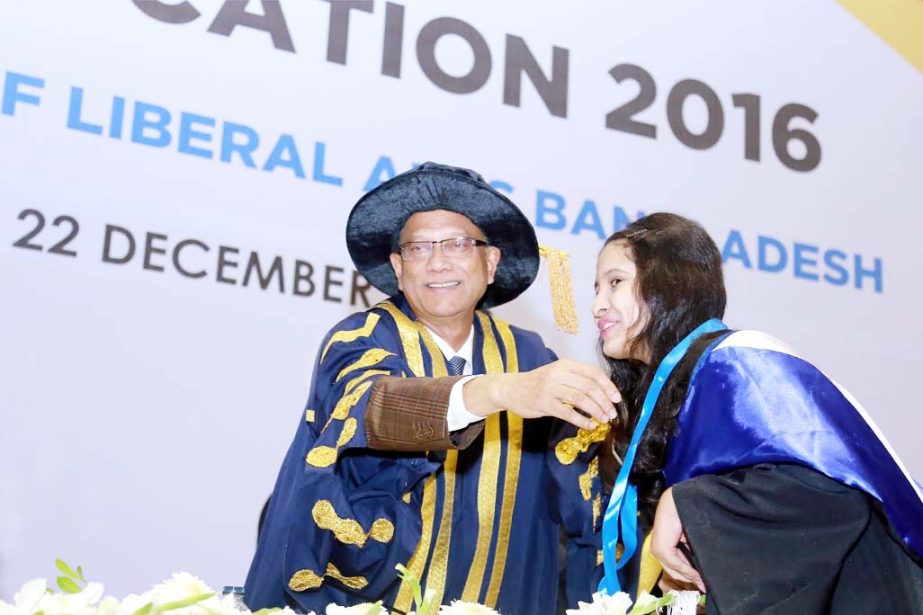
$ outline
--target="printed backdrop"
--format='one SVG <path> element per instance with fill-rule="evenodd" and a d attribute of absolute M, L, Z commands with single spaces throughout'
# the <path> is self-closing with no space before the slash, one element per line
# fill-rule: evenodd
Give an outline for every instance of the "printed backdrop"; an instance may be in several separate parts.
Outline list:
<path fill-rule="evenodd" d="M 923 476 L 922 421 L 915 383 L 923 370 L 920 275 L 923 175 L 923 5 L 914 0 L 818 2 L 629 3 L 508 1 L 128 0 L 92 2 L 7 2 L 0 10 L 0 264 L 3 318 L 0 360 L 0 595 L 8 598 L 28 578 L 52 575 L 55 556 L 79 565 L 116 595 L 143 590 L 178 569 L 189 569 L 214 586 L 243 584 L 255 541 L 257 518 L 301 413 L 319 340 L 333 322 L 382 298 L 353 269 L 343 241 L 346 215 L 361 193 L 426 159 L 475 168 L 511 197 L 534 223 L 542 243 L 570 252 L 582 328 L 575 338 L 554 330 L 546 276 L 500 316 L 541 331 L 560 355 L 596 361 L 590 308 L 595 256 L 605 236 L 643 214 L 666 209 L 696 218 L 708 228 L 725 254 L 731 326 L 765 330 L 789 342 L 857 396 L 915 475 Z"/>

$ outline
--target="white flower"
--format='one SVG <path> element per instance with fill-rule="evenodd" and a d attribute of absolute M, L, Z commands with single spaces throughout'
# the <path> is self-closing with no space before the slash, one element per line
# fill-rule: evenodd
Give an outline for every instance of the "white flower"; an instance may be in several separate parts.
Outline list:
<path fill-rule="evenodd" d="M 251 612 L 240 602 L 240 595 L 235 595 L 232 593 L 227 593 L 220 598 L 214 597 L 208 599 L 200 603 L 204 607 L 218 612 L 223 615 L 240 615 Z"/>
<path fill-rule="evenodd" d="M 174 573 L 170 579 L 154 586 L 148 593 L 151 599 L 155 604 L 160 605 L 188 598 L 195 595 L 199 595 L 207 593 L 215 593 L 212 589 L 200 579 L 186 572 Z"/>
<path fill-rule="evenodd" d="M 116 614 L 121 615 L 127 614 L 129 615 L 142 608 L 149 603 L 153 602 L 148 592 L 141 595 L 131 594 L 125 597 L 116 607 Z"/>
<path fill-rule="evenodd" d="M 92 615 L 96 613 L 96 604 L 103 597 L 104 587 L 99 583 L 90 583 L 82 590 L 75 593 L 67 593 L 47 594 L 41 604 L 40 610 L 44 611 L 47 615 Z"/>
<path fill-rule="evenodd" d="M 668 593 L 675 596 L 675 600 L 670 610 L 671 615 L 695 615 L 697 608 L 700 595 L 698 591 L 682 591 L 678 592 L 674 590 Z"/>
<path fill-rule="evenodd" d="M 593 594 L 591 603 L 578 602 L 578 608 L 565 610 L 567 615 L 625 615 L 632 604 L 630 596 L 624 592 L 619 592 L 614 595 L 610 595 L 598 592 Z"/>
<path fill-rule="evenodd" d="M 377 612 L 372 609 L 376 606 L 372 603 L 361 603 L 363 604 L 354 605 L 349 607 L 345 607 L 333 604 L 329 604 L 326 608 L 326 615 L 371 615 Z M 387 611 L 379 605 L 377 613 L 384 615 L 388 615 Z"/>
<path fill-rule="evenodd" d="M 500 615 L 497 611 L 489 607 L 479 604 L 455 600 L 448 606 L 442 605 L 438 612 L 441 615 Z"/>
<path fill-rule="evenodd" d="M 111 596 L 107 596 L 100 601 L 96 611 L 96 615 L 122 615 L 122 611 L 120 611 L 120 604 L 117 598 Z M 130 611 L 132 614 L 134 611 Z"/>
<path fill-rule="evenodd" d="M 173 573 L 171 578 L 155 586 L 148 592 L 142 595 L 139 599 L 147 601 L 139 603 L 142 607 L 148 602 L 153 602 L 156 607 L 191 599 L 200 596 L 213 594 L 208 598 L 192 602 L 186 606 L 173 608 L 169 611 L 170 615 L 201 615 L 213 613 L 224 615 L 236 615 L 240 613 L 231 601 L 224 602 L 216 596 L 214 590 L 197 577 L 186 572 Z M 125 615 L 130 615 L 134 611 L 124 610 Z"/>
<path fill-rule="evenodd" d="M 26 583 L 14 596 L 12 604 L 0 601 L 0 614 L 5 615 L 30 615 L 35 612 L 41 610 L 40 604 L 47 595 L 47 581 L 44 579 L 35 579 Z"/>

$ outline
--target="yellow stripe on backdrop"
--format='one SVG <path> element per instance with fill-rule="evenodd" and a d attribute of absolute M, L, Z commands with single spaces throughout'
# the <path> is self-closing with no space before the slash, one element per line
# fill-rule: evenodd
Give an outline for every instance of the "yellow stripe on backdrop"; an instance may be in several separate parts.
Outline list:
<path fill-rule="evenodd" d="M 838 0 L 838 3 L 860 20 L 907 60 L 919 71 L 923 74 L 923 0 Z"/>

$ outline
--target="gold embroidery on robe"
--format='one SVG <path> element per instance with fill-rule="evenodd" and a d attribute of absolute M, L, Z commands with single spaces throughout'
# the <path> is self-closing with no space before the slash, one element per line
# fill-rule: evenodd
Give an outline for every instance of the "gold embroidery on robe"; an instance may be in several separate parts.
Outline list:
<path fill-rule="evenodd" d="M 397 326 L 405 357 L 410 368 L 414 375 L 420 377 L 425 375 L 423 364 L 422 353 L 419 338 L 419 332 L 414 325 L 413 321 L 397 308 L 394 304 L 389 301 L 385 301 L 375 306 L 385 310 L 394 320 Z"/>
<path fill-rule="evenodd" d="M 582 496 L 585 501 L 590 501 L 592 494 L 592 480 L 599 474 L 598 469 L 599 460 L 597 456 L 590 463 L 586 472 L 578 477 L 578 482 Z"/>
<path fill-rule="evenodd" d="M 603 441 L 608 433 L 610 428 L 609 423 L 597 423 L 596 427 L 591 430 L 580 428 L 575 436 L 561 440 L 555 447 L 555 454 L 559 462 L 563 465 L 568 465 L 574 462 L 579 454 L 587 451 L 591 443 Z"/>
<path fill-rule="evenodd" d="M 348 382 L 344 390 L 344 394 L 349 394 L 355 387 L 369 378 L 379 375 L 391 375 L 391 372 L 387 370 L 379 370 L 369 369 L 364 371 L 359 375 Z"/>
<path fill-rule="evenodd" d="M 601 493 L 597 493 L 594 498 L 592 507 L 593 519 L 593 527 L 595 528 L 601 514 Z"/>
<path fill-rule="evenodd" d="M 421 536 L 416 548 L 409 561 L 405 564 L 417 579 L 422 579 L 434 533 L 436 497 L 438 488 L 435 476 L 431 475 L 425 480 L 421 508 Z M 390 313 L 397 326 L 405 358 L 413 376 L 422 377 L 427 375 L 424 370 L 420 331 L 408 317 L 388 300 L 376 306 Z M 409 583 L 402 581 L 394 606 L 405 612 L 411 611 L 413 599 L 413 589 Z M 441 352 L 438 359 L 442 361 Z M 443 376 L 445 371 L 443 362 Z M 434 370 L 436 365 L 434 360 Z"/>
<path fill-rule="evenodd" d="M 357 329 L 345 331 L 339 331 L 332 335 L 322 352 L 321 361 L 322 361 L 333 343 L 342 342 L 351 342 L 362 337 L 368 337 L 376 326 L 380 318 L 377 313 L 369 312 L 364 325 Z"/>
<path fill-rule="evenodd" d="M 478 479 L 477 502 L 478 528 L 474 557 L 469 568 L 461 600 L 474 603 L 478 602 L 485 575 L 497 506 L 498 479 L 502 448 L 500 423 L 501 415 L 497 413 L 490 416 L 485 420 L 481 467 Z M 476 313 L 481 325 L 483 340 L 482 354 L 487 373 L 502 373 L 503 366 L 498 344 L 493 332 L 489 317 L 481 311 Z"/>
<path fill-rule="evenodd" d="M 387 543 L 393 538 L 394 532 L 394 526 L 388 519 L 381 518 L 374 521 L 370 530 L 368 536 L 374 540 L 381 543 Z"/>
<path fill-rule="evenodd" d="M 394 528 L 391 522 L 385 519 L 379 519 L 373 522 L 371 529 L 367 534 L 357 520 L 340 517 L 329 500 L 318 500 L 312 509 L 312 517 L 319 528 L 331 531 L 339 542 L 363 547 L 368 538 L 384 543 L 390 541 L 393 536 Z"/>
<path fill-rule="evenodd" d="M 353 589 L 362 589 L 368 585 L 367 579 L 361 576 L 351 577 L 344 576 L 336 567 L 334 564 L 328 562 L 325 576 L 333 578 L 337 580 L 344 585 Z"/>
<path fill-rule="evenodd" d="M 299 592 L 318 588 L 322 584 L 323 578 L 312 571 L 307 569 L 303 569 L 296 572 L 291 578 L 287 586 L 293 591 Z"/>
<path fill-rule="evenodd" d="M 318 468 L 326 468 L 333 464 L 337 458 L 337 449 L 326 446 L 318 446 L 311 449 L 306 456 L 306 462 L 311 465 Z"/>
<path fill-rule="evenodd" d="M 420 540 L 412 556 L 406 566 L 414 575 L 417 579 L 421 579 L 432 539 L 435 512 L 436 490 L 436 478 L 431 475 L 426 479 L 421 508 L 422 527 Z M 408 613 L 412 605 L 413 595 L 413 588 L 408 582 L 402 581 L 399 593 L 394 605 L 398 609 Z"/>
<path fill-rule="evenodd" d="M 323 577 L 308 569 L 304 569 L 296 572 L 291 578 L 288 585 L 291 590 L 299 592 L 319 588 L 323 581 Z M 328 563 L 325 573 L 325 576 L 335 579 L 348 587 L 355 589 L 361 589 L 367 586 L 368 582 L 365 578 L 360 576 L 352 577 L 343 576 L 333 563 Z"/>
<path fill-rule="evenodd" d="M 335 406 L 328 422 L 328 426 L 331 420 L 341 420 L 345 418 L 349 415 L 349 411 L 355 406 L 368 389 L 372 386 L 373 382 L 366 381 L 355 388 L 352 392 L 341 397 Z"/>
<path fill-rule="evenodd" d="M 503 497 L 493 563 L 485 603 L 492 608 L 496 605 L 506 566 L 513 514 L 515 507 L 521 461 L 523 433 L 523 418 L 510 412 L 505 412 L 508 430 Z M 509 323 L 493 317 L 493 322 L 499 333 L 506 356 L 506 373 L 518 372 L 518 356 L 515 341 Z"/>
<path fill-rule="evenodd" d="M 338 448 L 342 447 L 349 443 L 349 442 L 355 434 L 357 429 L 357 418 L 351 417 L 344 421 L 343 427 L 339 437 L 338 436 L 337 444 Z"/>
<path fill-rule="evenodd" d="M 389 356 L 394 356 L 394 353 L 381 348 L 372 348 L 365 351 L 361 357 L 353 363 L 343 368 L 336 377 L 335 382 L 339 382 L 344 377 L 351 372 L 378 364 L 383 360 Z"/>

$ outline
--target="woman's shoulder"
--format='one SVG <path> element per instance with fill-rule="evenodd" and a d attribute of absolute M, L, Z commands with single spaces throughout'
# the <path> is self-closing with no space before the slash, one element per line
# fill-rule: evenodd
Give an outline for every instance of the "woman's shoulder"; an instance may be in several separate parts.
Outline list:
<path fill-rule="evenodd" d="M 728 348 L 746 348 L 760 350 L 767 350 L 784 353 L 790 355 L 800 358 L 793 346 L 771 335 L 761 331 L 753 330 L 738 330 L 733 332 L 718 343 L 715 347 L 713 351 L 718 351 Z"/>

